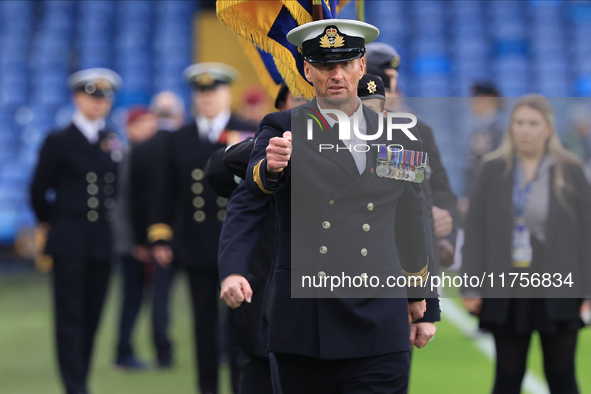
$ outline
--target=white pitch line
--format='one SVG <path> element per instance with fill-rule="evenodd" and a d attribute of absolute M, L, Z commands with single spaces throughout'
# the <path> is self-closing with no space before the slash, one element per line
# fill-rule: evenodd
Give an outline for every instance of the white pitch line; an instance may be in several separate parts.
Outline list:
<path fill-rule="evenodd" d="M 478 331 L 478 325 L 476 321 L 470 317 L 470 315 L 454 302 L 449 299 L 441 298 L 442 311 L 442 318 L 454 325 L 462 332 L 473 340 L 476 347 L 489 359 L 494 362 L 495 358 L 494 341 L 490 334 L 483 333 Z M 523 387 L 529 394 L 549 394 L 549 390 L 546 384 L 531 372 L 526 372 Z"/>

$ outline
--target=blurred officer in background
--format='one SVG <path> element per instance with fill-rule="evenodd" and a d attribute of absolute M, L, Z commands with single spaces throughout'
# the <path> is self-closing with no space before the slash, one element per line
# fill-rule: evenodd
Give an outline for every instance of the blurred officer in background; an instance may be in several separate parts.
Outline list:
<path fill-rule="evenodd" d="M 174 93 L 169 91 L 164 91 L 155 95 L 150 104 L 150 110 L 157 118 L 157 130 L 176 131 L 184 125 L 185 119 L 185 109 L 182 99 Z"/>
<path fill-rule="evenodd" d="M 136 146 L 149 138 L 156 132 L 156 118 L 147 107 L 138 106 L 130 109 L 126 124 L 126 131 L 129 143 L 118 171 L 118 191 L 114 222 L 115 248 L 120 260 L 123 279 L 123 296 L 119 326 L 119 339 L 115 363 L 118 367 L 133 369 L 146 369 L 146 364 L 136 358 L 131 343 L 131 336 L 134 324 L 140 310 L 144 289 L 147 283 L 151 281 L 153 271 L 151 250 L 144 244 L 140 243 L 134 239 L 131 218 L 131 211 L 133 202 L 130 198 L 131 182 L 130 183 L 131 160 Z"/>
<path fill-rule="evenodd" d="M 580 105 L 574 105 L 571 111 L 572 130 L 563 137 L 562 142 L 565 148 L 576 154 L 585 164 L 591 161 L 591 114 L 588 105 L 578 104 Z"/>
<path fill-rule="evenodd" d="M 86 381 L 90 365 L 94 336 L 99 322 L 111 270 L 112 246 L 111 222 L 113 218 L 115 183 L 118 162 L 122 160 L 122 146 L 116 135 L 105 130 L 105 119 L 111 108 L 115 91 L 121 85 L 121 78 L 114 72 L 107 69 L 86 69 L 73 74 L 69 79 L 69 83 L 74 92 L 73 99 L 76 109 L 69 127 L 49 135 L 43 145 L 30 190 L 32 206 L 39 221 L 48 229 L 48 238 L 45 252 L 54 258 L 53 285 L 58 361 L 63 382 L 68 394 L 87 394 Z"/>
<path fill-rule="evenodd" d="M 185 269 L 189 278 L 195 327 L 196 349 L 199 371 L 199 385 L 202 393 L 218 393 L 218 288 L 217 255 L 220 231 L 226 212 L 227 199 L 218 196 L 205 180 L 204 169 L 210 155 L 245 132 L 253 133 L 257 126 L 237 119 L 230 111 L 231 99 L 231 84 L 239 75 L 232 67 L 218 63 L 199 63 L 186 69 L 184 75 L 193 87 L 197 114 L 196 119 L 180 130 L 170 134 L 166 142 L 163 165 L 159 169 L 156 179 L 159 192 L 154 209 L 155 218 L 148 230 L 148 240 L 154 244 L 153 253 L 158 263 L 163 267 L 169 267 L 174 257 L 179 265 Z"/>
<path fill-rule="evenodd" d="M 152 210 L 155 205 L 154 199 L 157 191 L 162 187 L 156 180 L 156 174 L 164 164 L 164 160 L 166 142 L 171 134 L 183 126 L 185 115 L 185 109 L 182 99 L 174 93 L 169 91 L 163 91 L 154 96 L 150 104 L 150 110 L 157 118 L 157 132 L 151 138 L 134 146 L 130 164 L 130 199 L 133 203 L 130 208 L 130 213 L 136 245 L 141 245 L 151 249 L 151 245 L 147 239 L 147 229 L 151 222 Z M 169 291 L 172 275 L 168 265 L 164 267 L 156 263 L 153 282 L 152 331 L 157 358 L 157 365 L 161 368 L 168 368 L 172 366 L 172 345 L 167 333 L 169 318 L 168 307 Z"/>
<path fill-rule="evenodd" d="M 257 123 L 269 112 L 269 105 L 268 94 L 260 87 L 255 85 L 247 88 L 243 94 L 242 102 L 240 106 L 239 114 L 242 119 L 250 122 Z"/>
<path fill-rule="evenodd" d="M 459 208 L 463 218 L 467 212 L 469 202 L 468 198 L 478 166 L 483 156 L 491 152 L 499 147 L 503 137 L 505 126 L 505 120 L 502 116 L 501 111 L 501 97 L 499 92 L 493 84 L 488 82 L 477 82 L 472 85 L 471 90 L 471 98 L 470 110 L 472 114 L 470 129 L 471 129 L 470 146 L 468 154 L 465 160 L 465 180 L 464 195 L 460 200 Z"/>
<path fill-rule="evenodd" d="M 389 44 L 379 42 L 375 42 L 368 45 L 366 58 L 367 60 L 367 74 L 376 75 L 382 79 L 385 89 L 385 95 L 387 99 L 385 103 L 385 109 L 391 111 L 396 111 L 400 104 L 399 95 L 400 97 L 397 81 L 399 73 L 400 62 L 401 58 L 397 51 Z"/>
<path fill-rule="evenodd" d="M 429 154 L 429 161 L 425 176 L 426 180 L 423 184 L 423 189 L 432 213 L 434 251 L 435 251 L 433 263 L 438 266 L 440 264 L 446 267 L 452 265 L 455 251 L 455 229 L 459 220 L 459 215 L 457 207 L 457 198 L 451 188 L 447 174 L 442 162 L 440 153 L 435 141 L 434 133 L 430 127 L 418 118 L 417 125 L 419 137 L 423 142 L 423 150 Z M 367 64 L 368 73 L 377 75 L 383 80 L 386 93 L 386 99 L 385 108 L 390 111 L 396 111 L 394 97 L 398 96 L 396 92 L 397 87 L 398 69 L 400 65 L 400 56 L 392 46 L 384 43 L 372 43 L 367 46 Z"/>

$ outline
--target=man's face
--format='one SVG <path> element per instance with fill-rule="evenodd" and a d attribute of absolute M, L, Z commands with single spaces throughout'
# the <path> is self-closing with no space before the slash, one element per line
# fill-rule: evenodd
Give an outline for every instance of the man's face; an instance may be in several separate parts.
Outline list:
<path fill-rule="evenodd" d="M 395 92 L 397 87 L 397 79 L 399 74 L 397 70 L 391 68 L 387 68 L 383 71 L 389 76 L 390 80 L 390 84 L 389 88 L 391 92 Z"/>
<path fill-rule="evenodd" d="M 285 100 L 281 101 L 278 105 L 278 109 L 279 111 L 283 111 L 288 110 L 292 108 L 291 105 L 292 97 L 291 92 L 288 92 L 285 98 Z"/>
<path fill-rule="evenodd" d="M 478 116 L 483 116 L 497 110 L 500 102 L 498 97 L 484 96 L 476 96 L 471 99 L 471 110 L 475 116 L 480 117 Z"/>
<path fill-rule="evenodd" d="M 73 101 L 76 107 L 83 115 L 89 119 L 94 121 L 98 119 L 106 117 L 110 111 L 112 106 L 112 100 L 105 98 L 98 98 L 90 95 L 84 92 L 76 92 L 73 97 Z"/>
<path fill-rule="evenodd" d="M 313 84 L 315 91 L 316 97 L 322 97 L 327 102 L 332 105 L 339 105 L 345 102 L 348 97 L 357 97 L 357 88 L 359 80 L 362 78 L 365 68 L 365 58 L 358 59 L 337 63 L 314 63 L 304 62 L 304 69 L 307 80 Z"/>
<path fill-rule="evenodd" d="M 212 120 L 222 111 L 230 108 L 231 102 L 231 91 L 229 86 L 225 85 L 220 85 L 214 89 L 196 92 L 194 96 L 197 107 L 197 111 L 200 115 Z"/>
<path fill-rule="evenodd" d="M 144 141 L 148 139 L 156 132 L 157 126 L 157 116 L 150 114 L 146 114 L 141 116 L 135 120 L 131 123 L 127 125 L 127 134 L 130 141 L 135 143 L 139 143 Z"/>

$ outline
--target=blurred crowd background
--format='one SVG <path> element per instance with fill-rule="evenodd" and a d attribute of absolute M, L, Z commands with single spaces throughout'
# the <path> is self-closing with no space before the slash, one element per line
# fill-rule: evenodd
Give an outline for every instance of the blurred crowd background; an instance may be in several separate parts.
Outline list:
<path fill-rule="evenodd" d="M 261 108 L 260 115 L 272 109 L 272 98 L 262 89 L 237 37 L 216 19 L 214 1 L 4 1 L 0 2 L 0 242 L 10 261 L 15 240 L 26 234 L 17 251 L 27 258 L 31 236 L 28 230 L 36 225 L 28 204 L 26 192 L 40 145 L 51 130 L 68 124 L 74 109 L 66 82 L 66 77 L 76 70 L 93 67 L 108 67 L 119 73 L 124 82 L 116 98 L 109 122 L 124 137 L 123 128 L 129 107 L 140 104 L 147 105 L 156 93 L 167 89 L 181 96 L 190 117 L 190 91 L 181 75 L 184 68 L 197 61 L 221 61 L 239 68 L 243 78 L 234 86 L 233 110 L 242 114 L 253 113 L 249 105 Z M 399 85 L 403 96 L 440 99 L 414 101 L 412 107 L 432 125 L 455 192 L 464 196 L 466 158 L 473 128 L 469 122 L 469 102 L 461 99 L 447 100 L 442 98 L 470 96 L 470 85 L 479 80 L 494 84 L 502 96 L 511 98 L 530 93 L 559 98 L 555 100 L 559 135 L 563 136 L 572 131 L 573 121 L 590 124 L 585 99 L 591 92 L 591 3 L 585 1 L 367 1 L 365 20 L 382 30 L 378 40 L 393 45 L 401 55 Z M 340 18 L 355 18 L 355 7 L 352 2 L 341 11 Z M 569 110 L 574 97 L 583 109 Z"/>
<path fill-rule="evenodd" d="M 128 124 L 142 117 L 146 135 L 156 131 L 156 118 L 146 112 L 158 92 L 169 91 L 181 98 L 186 122 L 194 118 L 190 88 L 181 75 L 187 66 L 199 62 L 223 62 L 239 70 L 242 78 L 232 85 L 232 112 L 255 123 L 273 109 L 275 97 L 264 88 L 238 37 L 217 19 L 213 0 L 48 1 L 1 1 L 0 6 L 0 336 L 22 331 L 22 338 L 0 340 L 0 394 L 2 380 L 10 378 L 16 388 L 31 375 L 5 372 L 4 366 L 36 371 L 41 386 L 58 378 L 46 366 L 54 361 L 49 349 L 51 331 L 45 276 L 28 274 L 49 271 L 51 263 L 39 258 L 44 241 L 29 203 L 29 187 L 41 145 L 50 132 L 68 125 L 75 110 L 67 79 L 75 70 L 105 66 L 117 72 L 123 80 L 107 122 L 125 143 L 131 130 Z M 566 147 L 583 159 L 591 173 L 591 9 L 591 1 L 366 1 L 364 19 L 382 31 L 377 41 L 393 45 L 400 55 L 397 104 L 416 113 L 431 126 L 451 184 L 463 207 L 478 160 L 498 145 L 498 138 L 505 130 L 511 108 L 519 96 L 535 93 L 548 97 L 556 115 L 557 132 Z M 447 303 L 445 320 L 437 325 L 451 340 L 434 342 L 428 357 L 416 357 L 444 375 L 448 354 L 458 354 L 454 368 L 464 361 L 462 373 L 466 393 L 490 377 L 481 371 L 492 371 L 487 361 L 476 359 L 476 350 L 455 338 L 474 334 L 463 326 L 461 334 L 453 330 L 450 321 L 463 322 L 468 319 Z M 98 341 L 110 349 L 99 352 L 99 365 L 109 365 L 113 344 L 117 296 L 111 295 L 104 325 L 111 328 Z M 179 369 L 165 380 L 166 387 L 192 386 L 189 347 L 181 347 Z M 186 298 L 172 306 L 178 312 L 176 337 L 191 338 Z M 98 370 L 96 380 L 104 379 L 105 392 L 122 384 L 118 379 L 107 380 L 106 367 Z M 340 11 L 339 18 L 356 19 L 355 1 L 351 1 Z M 476 337 L 476 347 L 487 354 L 488 345 Z M 141 388 L 141 380 L 132 376 L 128 387 Z M 158 389 L 148 379 L 142 392 Z M 589 368 L 591 359 L 579 360 L 579 368 Z M 8 316 L 18 317 L 20 325 L 10 323 Z M 535 392 L 536 384 L 529 381 L 529 392 Z M 141 328 L 141 337 L 148 337 L 147 328 Z M 588 377 L 580 374 L 585 383 L 591 384 Z M 588 335 L 581 346 L 590 344 Z M 222 392 L 230 392 L 226 382 Z M 27 280 L 9 282 L 16 277 Z"/>

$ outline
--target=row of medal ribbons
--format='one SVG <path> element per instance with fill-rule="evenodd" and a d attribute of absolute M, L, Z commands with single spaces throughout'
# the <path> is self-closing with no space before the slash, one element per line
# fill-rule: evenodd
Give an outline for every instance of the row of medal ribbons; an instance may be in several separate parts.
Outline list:
<path fill-rule="evenodd" d="M 428 165 L 428 153 L 401 149 L 396 147 L 388 146 L 380 146 L 376 166 L 376 173 L 378 177 L 388 178 L 398 180 L 402 180 L 410 182 L 421 183 L 424 179 L 424 171 Z"/>

